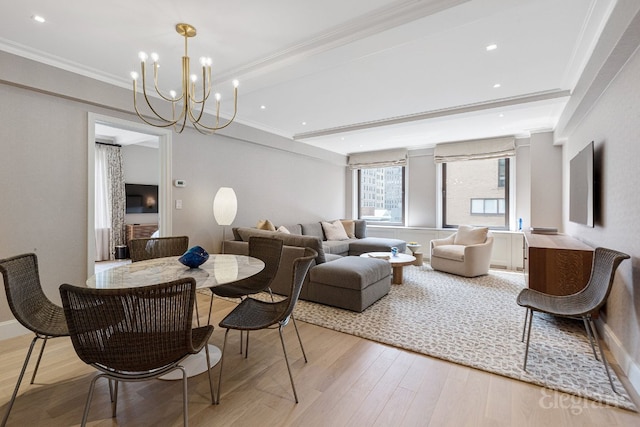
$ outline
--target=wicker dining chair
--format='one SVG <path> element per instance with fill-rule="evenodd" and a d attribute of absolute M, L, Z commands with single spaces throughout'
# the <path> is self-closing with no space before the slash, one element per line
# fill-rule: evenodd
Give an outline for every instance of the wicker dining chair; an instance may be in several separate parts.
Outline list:
<path fill-rule="evenodd" d="M 251 298 L 246 298 L 237 306 L 220 322 L 219 326 L 226 329 L 221 357 L 217 397 L 218 404 L 220 399 L 224 353 L 229 330 L 254 331 L 277 326 L 295 400 L 298 404 L 298 399 L 288 359 L 283 336 L 283 329 L 292 317 L 293 310 L 296 304 L 306 275 L 310 266 L 317 255 L 316 251 L 310 248 L 305 248 L 304 256 L 294 259 L 291 282 L 291 291 L 286 299 L 276 302 L 261 301 Z M 296 326 L 296 333 L 302 347 L 302 343 Z M 302 349 L 306 364 L 307 359 Z"/>
<path fill-rule="evenodd" d="M 213 330 L 211 325 L 193 328 L 192 323 L 196 291 L 196 281 L 188 277 L 177 280 L 143 287 L 119 289 L 103 289 L 83 288 L 65 284 L 61 285 L 60 292 L 73 346 L 80 359 L 100 371 L 91 381 L 82 419 L 82 426 L 86 425 L 95 384 L 98 378 L 108 378 L 112 405 L 112 418 L 116 416 L 118 385 L 119 381 L 142 381 L 157 378 L 177 369 L 182 370 L 183 392 L 183 410 L 184 426 L 188 424 L 187 375 L 181 361 L 205 348 L 212 404 L 215 400 L 207 342 Z"/>
<path fill-rule="evenodd" d="M 582 319 L 596 360 L 598 359 L 594 345 L 594 338 L 598 346 L 603 363 L 613 391 L 616 391 L 604 353 L 592 318 L 606 302 L 611 290 L 616 269 L 623 260 L 631 258 L 626 254 L 614 250 L 598 247 L 594 252 L 591 274 L 586 286 L 579 292 L 565 296 L 554 296 L 530 289 L 523 289 L 517 297 L 517 304 L 527 309 L 522 336 L 523 341 L 526 333 L 526 347 L 523 368 L 526 372 L 531 330 L 534 311 L 541 312 L 563 317 Z"/>
<path fill-rule="evenodd" d="M 188 250 L 189 236 L 173 236 L 171 237 L 163 237 L 143 238 L 131 239 L 129 243 L 129 249 L 131 261 L 136 262 L 150 259 L 182 255 Z"/>
<path fill-rule="evenodd" d="M 68 336 L 69 334 L 62 307 L 55 304 L 47 298 L 42 289 L 39 274 L 37 256 L 32 253 L 28 253 L 0 260 L 0 271 L 3 277 L 8 304 L 17 321 L 35 334 L 28 351 L 1 425 L 5 426 L 15 400 L 33 350 L 37 340 L 43 339 L 42 345 L 30 383 L 33 384 L 48 338 Z"/>

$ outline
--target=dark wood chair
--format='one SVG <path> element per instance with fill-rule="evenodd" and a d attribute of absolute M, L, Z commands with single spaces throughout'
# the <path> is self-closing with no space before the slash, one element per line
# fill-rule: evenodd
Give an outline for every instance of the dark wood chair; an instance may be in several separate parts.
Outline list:
<path fill-rule="evenodd" d="M 598 346 L 601 357 L 613 391 L 616 392 L 607 362 L 592 318 L 606 302 L 611 290 L 616 269 L 623 260 L 631 258 L 626 254 L 614 250 L 598 247 L 594 252 L 590 278 L 585 288 L 578 292 L 567 296 L 558 296 L 546 294 L 532 289 L 523 289 L 517 297 L 517 304 L 527 309 L 522 337 L 523 342 L 526 333 L 526 347 L 523 368 L 526 372 L 531 330 L 533 318 L 533 311 L 541 312 L 563 317 L 582 319 L 595 357 L 597 360 L 594 344 L 594 338 Z"/>
<path fill-rule="evenodd" d="M 213 330 L 211 325 L 193 328 L 192 323 L 196 291 L 196 281 L 189 277 L 175 281 L 137 288 L 115 289 L 104 289 L 82 288 L 66 284 L 60 286 L 60 292 L 73 346 L 80 359 L 100 371 L 92 379 L 83 414 L 82 426 L 86 425 L 94 387 L 98 378 L 108 378 L 112 404 L 112 417 L 116 416 L 118 385 L 119 381 L 142 381 L 157 378 L 177 369 L 182 370 L 183 392 L 183 410 L 184 426 L 188 424 L 187 374 L 181 363 L 186 357 L 197 353 L 205 347 L 212 403 L 215 403 L 208 347 L 207 343 Z"/>
<path fill-rule="evenodd" d="M 5 426 L 14 403 L 34 347 L 38 338 L 43 340 L 42 345 L 30 383 L 33 384 L 45 347 L 47 340 L 54 337 L 68 336 L 69 332 L 62 307 L 55 304 L 48 299 L 42 289 L 39 274 L 38 264 L 36 254 L 28 253 L 0 260 L 0 271 L 3 277 L 8 304 L 17 321 L 26 328 L 34 332 L 35 336 L 31 342 L 6 412 L 0 425 Z"/>
<path fill-rule="evenodd" d="M 288 359 L 283 336 L 283 329 L 288 323 L 298 299 L 305 277 L 311 264 L 317 256 L 317 252 L 307 247 L 303 256 L 294 260 L 293 271 L 289 296 L 285 299 L 277 302 L 260 301 L 252 298 L 246 298 L 236 307 L 220 322 L 219 326 L 226 329 L 220 364 L 220 374 L 217 397 L 219 403 L 220 397 L 224 354 L 229 330 L 252 331 L 274 327 L 278 328 L 280 338 L 296 403 L 299 403 Z M 301 340 L 300 342 L 305 361 L 307 360 Z M 296 332 L 300 341 L 300 336 L 296 327 Z"/>
<path fill-rule="evenodd" d="M 157 258 L 183 255 L 188 250 L 189 240 L 188 236 L 173 236 L 171 237 L 139 238 L 130 240 L 129 245 L 130 259 L 134 262 Z"/>

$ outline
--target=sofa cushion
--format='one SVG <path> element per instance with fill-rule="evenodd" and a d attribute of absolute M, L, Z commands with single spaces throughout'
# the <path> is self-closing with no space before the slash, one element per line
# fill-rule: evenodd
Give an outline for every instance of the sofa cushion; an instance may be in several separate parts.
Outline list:
<path fill-rule="evenodd" d="M 390 252 L 390 247 L 397 247 L 399 252 L 400 253 L 404 253 L 406 249 L 406 242 L 398 239 L 381 238 L 373 237 L 366 237 L 366 238 L 351 240 L 350 245 L 349 255 L 357 256 L 367 252 Z"/>
<path fill-rule="evenodd" d="M 290 234 L 301 235 L 303 234 L 302 229 L 300 224 L 281 224 L 280 227 L 284 227 L 288 230 Z"/>
<path fill-rule="evenodd" d="M 378 281 L 390 275 L 390 265 L 385 261 L 377 259 L 347 256 L 312 268 L 309 273 L 311 282 L 320 283 L 342 288 L 357 290 L 361 290 Z"/>
<path fill-rule="evenodd" d="M 432 257 L 436 257 L 448 259 L 455 261 L 464 261 L 464 257 L 465 245 L 440 245 L 434 247 L 432 251 Z"/>
<path fill-rule="evenodd" d="M 355 238 L 355 222 L 352 220 L 341 220 L 343 226 L 348 237 L 349 238 Z"/>
<path fill-rule="evenodd" d="M 347 234 L 341 221 L 337 220 L 331 223 L 322 221 L 321 225 L 327 240 L 330 241 L 338 241 L 350 239 Z"/>
<path fill-rule="evenodd" d="M 287 234 L 291 234 L 291 232 L 284 226 L 279 226 L 276 230 L 277 232 L 281 232 Z"/>
<path fill-rule="evenodd" d="M 355 236 L 355 237 L 360 239 L 365 238 L 367 237 L 366 233 L 367 227 L 366 220 L 354 220 Z"/>
<path fill-rule="evenodd" d="M 484 243 L 486 240 L 488 232 L 488 227 L 473 227 L 464 225 L 460 225 L 455 235 L 454 244 L 457 245 L 462 245 L 466 246 Z"/>
<path fill-rule="evenodd" d="M 325 251 L 325 254 L 348 255 L 350 247 L 350 240 L 328 240 L 323 242 L 323 247 Z"/>
<path fill-rule="evenodd" d="M 320 222 L 313 222 L 315 223 L 301 224 L 302 231 L 302 235 L 318 237 L 321 240 L 325 240 L 323 230 Z"/>
<path fill-rule="evenodd" d="M 238 227 L 237 232 L 243 241 L 248 242 L 250 237 L 255 236 L 263 236 L 273 238 L 277 238 L 283 241 L 284 245 L 302 247 L 300 248 L 309 247 L 319 253 L 315 260 L 317 264 L 320 264 L 326 262 L 325 253 L 322 245 L 322 241 L 316 237 L 282 233 L 274 231 L 260 230 L 253 228 Z"/>
<path fill-rule="evenodd" d="M 267 219 L 268 220 L 259 220 L 257 223 L 256 228 L 262 230 L 275 231 L 276 229 L 274 225 L 271 221 Z"/>

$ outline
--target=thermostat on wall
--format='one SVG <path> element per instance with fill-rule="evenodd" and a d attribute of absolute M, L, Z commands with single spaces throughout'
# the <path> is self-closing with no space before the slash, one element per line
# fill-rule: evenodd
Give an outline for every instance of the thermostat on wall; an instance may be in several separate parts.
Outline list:
<path fill-rule="evenodd" d="M 175 182 L 174 183 L 175 187 L 184 187 L 186 186 L 186 182 L 183 180 L 177 179 L 173 181 Z"/>

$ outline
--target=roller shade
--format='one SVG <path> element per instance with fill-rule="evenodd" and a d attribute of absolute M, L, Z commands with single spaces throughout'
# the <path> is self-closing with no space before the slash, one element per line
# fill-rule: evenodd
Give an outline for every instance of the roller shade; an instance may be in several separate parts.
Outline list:
<path fill-rule="evenodd" d="M 407 162 L 407 149 L 400 149 L 396 150 L 388 150 L 350 154 L 348 161 L 348 165 L 350 169 L 355 169 L 376 168 L 394 166 L 406 166 Z"/>
<path fill-rule="evenodd" d="M 434 150 L 434 159 L 435 163 L 442 163 L 458 161 L 502 158 L 511 156 L 515 156 L 515 137 L 503 137 L 501 138 L 496 138 L 455 142 L 451 143 L 437 144 Z"/>

